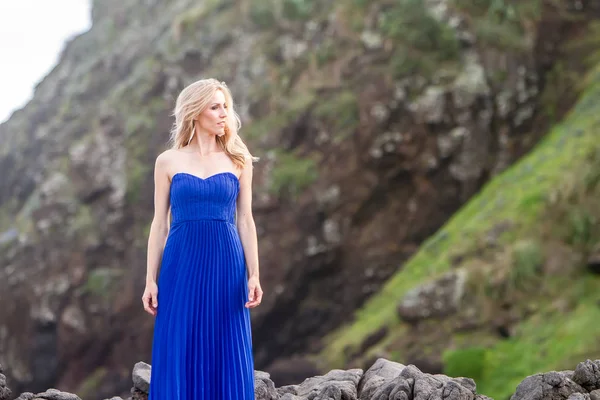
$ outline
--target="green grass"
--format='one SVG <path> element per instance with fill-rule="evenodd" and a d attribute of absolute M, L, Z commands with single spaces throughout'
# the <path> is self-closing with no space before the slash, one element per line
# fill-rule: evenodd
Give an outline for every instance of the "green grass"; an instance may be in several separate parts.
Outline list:
<path fill-rule="evenodd" d="M 292 153 L 279 150 L 275 152 L 275 156 L 276 160 L 271 175 L 272 181 L 269 190 L 273 194 L 297 196 L 307 187 L 315 181 L 318 177 L 318 171 L 315 161 L 309 158 L 301 158 Z"/>
<path fill-rule="evenodd" d="M 580 361 L 600 358 L 600 325 L 596 324 L 600 316 L 600 308 L 596 304 L 599 298 L 600 279 L 591 275 L 579 276 L 569 285 L 565 285 L 564 281 L 557 282 L 555 289 L 561 287 L 565 290 L 563 294 L 573 303 L 573 309 L 566 313 L 553 309 L 552 302 L 547 302 L 545 308 L 518 326 L 517 335 L 487 347 L 479 345 L 446 351 L 443 357 L 445 366 L 444 374 L 455 377 L 464 376 L 472 378 L 476 381 L 478 393 L 486 395 L 498 400 L 506 399 L 513 393 L 520 382 L 529 375 L 556 370 L 573 370 Z"/>
<path fill-rule="evenodd" d="M 571 288 L 564 284 L 565 290 L 578 297 L 576 307 L 568 313 L 558 312 L 539 313 L 519 326 L 520 334 L 507 340 L 499 342 L 494 346 L 487 350 L 481 375 L 477 381 L 478 392 L 497 399 L 507 398 L 524 378 L 532 374 L 557 370 L 573 370 L 580 361 L 600 358 L 600 326 L 597 322 L 600 317 L 600 308 L 596 304 L 599 299 L 600 280 L 596 277 L 589 275 L 573 280 Z"/>
<path fill-rule="evenodd" d="M 595 79 L 563 123 L 554 127 L 540 143 L 527 156 L 493 179 L 436 233 L 424 243 L 416 254 L 371 298 L 355 314 L 354 322 L 331 333 L 325 340 L 326 346 L 319 357 L 328 367 L 335 368 L 345 365 L 344 350 L 357 348 L 366 336 L 387 324 L 393 333 L 400 323 L 396 313 L 396 304 L 409 289 L 435 278 L 449 270 L 453 256 L 467 254 L 476 249 L 486 248 L 483 239 L 494 226 L 509 220 L 512 224 L 509 231 L 499 237 L 495 245 L 506 246 L 519 237 L 532 237 L 552 194 L 565 181 L 565 171 L 576 171 L 584 167 L 586 154 L 600 147 L 600 114 L 596 109 L 600 95 L 600 79 Z"/>

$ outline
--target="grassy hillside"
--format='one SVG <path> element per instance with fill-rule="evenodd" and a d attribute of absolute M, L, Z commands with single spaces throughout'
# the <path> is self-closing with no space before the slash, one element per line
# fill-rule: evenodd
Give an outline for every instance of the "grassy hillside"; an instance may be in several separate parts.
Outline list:
<path fill-rule="evenodd" d="M 388 332 L 384 339 L 361 353 L 363 359 L 383 354 L 403 363 L 403 338 L 410 334 L 411 327 L 396 315 L 396 306 L 408 290 L 436 278 L 452 269 L 463 268 L 469 275 L 466 296 L 475 307 L 480 324 L 477 329 L 459 333 L 452 329 L 452 319 L 462 318 L 461 311 L 445 320 L 431 321 L 431 329 L 443 333 L 448 345 L 443 356 L 446 374 L 474 377 L 478 385 L 478 392 L 500 399 L 506 398 L 523 378 L 533 373 L 557 369 L 568 369 L 584 358 L 600 358 L 600 277 L 587 271 L 586 261 L 590 251 L 600 240 L 598 221 L 600 215 L 600 69 L 597 69 L 581 99 L 563 121 L 552 129 L 532 152 L 494 179 L 430 239 L 420 249 L 356 314 L 354 323 L 338 330 L 327 338 L 327 345 L 317 359 L 325 367 L 339 367 L 348 364 L 347 354 L 356 353 L 371 334 L 387 326 Z M 509 338 L 505 339 L 485 327 L 506 303 L 512 304 L 518 319 Z"/>

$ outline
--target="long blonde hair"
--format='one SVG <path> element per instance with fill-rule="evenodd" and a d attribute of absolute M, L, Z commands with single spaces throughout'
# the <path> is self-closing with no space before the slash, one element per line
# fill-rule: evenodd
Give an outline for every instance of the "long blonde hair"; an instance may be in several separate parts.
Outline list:
<path fill-rule="evenodd" d="M 228 113 L 224 130 L 224 135 L 216 137 L 217 142 L 225 152 L 239 168 L 243 168 L 248 157 L 253 161 L 259 161 L 258 157 L 252 156 L 247 147 L 238 134 L 241 127 L 241 120 L 235 111 L 231 92 L 225 83 L 211 78 L 196 81 L 184 88 L 179 95 L 172 115 L 176 117 L 170 136 L 171 149 L 179 149 L 185 147 L 189 144 L 194 134 L 194 119 L 207 108 L 210 101 L 217 90 L 221 90 L 224 95 Z"/>

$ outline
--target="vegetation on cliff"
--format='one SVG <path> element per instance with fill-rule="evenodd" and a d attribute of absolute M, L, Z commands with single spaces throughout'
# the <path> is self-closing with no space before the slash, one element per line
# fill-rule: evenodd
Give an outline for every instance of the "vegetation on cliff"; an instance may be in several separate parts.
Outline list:
<path fill-rule="evenodd" d="M 600 277 L 585 266 L 600 242 L 600 114 L 600 71 L 596 67 L 586 80 L 588 86 L 578 102 L 564 119 L 552 129 L 530 154 L 493 179 L 440 229 L 422 245 L 418 252 L 357 312 L 353 323 L 336 331 L 327 338 L 328 344 L 317 358 L 330 367 L 360 362 L 347 356 L 356 353 L 370 335 L 383 329 L 386 333 L 382 340 L 362 350 L 358 357 L 363 360 L 387 353 L 395 360 L 403 360 L 409 346 L 421 346 L 424 353 L 432 349 L 427 343 L 432 340 L 444 344 L 444 372 L 451 376 L 468 376 L 476 379 L 480 393 L 499 399 L 506 398 L 520 380 L 529 375 L 547 370 L 567 369 L 576 359 L 600 357 L 600 326 L 597 322 L 600 317 Z M 410 290 L 440 277 L 452 270 L 464 270 L 468 276 L 463 301 L 456 313 L 446 318 L 422 321 L 422 326 L 431 326 L 432 337 L 416 344 L 404 339 L 415 327 L 398 316 L 397 305 Z M 515 317 L 499 329 L 493 322 L 508 311 Z M 474 319 L 470 328 L 457 327 L 456 320 Z"/>

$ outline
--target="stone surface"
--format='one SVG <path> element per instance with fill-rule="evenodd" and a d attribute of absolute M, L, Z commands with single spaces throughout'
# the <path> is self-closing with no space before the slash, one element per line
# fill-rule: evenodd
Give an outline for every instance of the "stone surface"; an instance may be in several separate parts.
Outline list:
<path fill-rule="evenodd" d="M 149 389 L 151 373 L 151 366 L 148 364 L 143 362 L 139 362 L 135 364 L 132 374 L 132 377 L 134 388 L 142 392 L 147 394 L 149 393 Z"/>
<path fill-rule="evenodd" d="M 590 392 L 600 389 L 600 360 L 593 361 L 588 359 L 588 360 L 579 363 L 576 368 L 573 375 L 572 380 L 576 383 L 580 385 Z"/>
<path fill-rule="evenodd" d="M 465 290 L 466 275 L 466 271 L 462 270 L 456 270 L 444 275 L 438 279 L 415 288 L 409 291 L 403 298 L 398 306 L 398 313 L 400 318 L 408 322 L 413 322 L 424 319 L 445 317 L 450 315 L 458 310 Z"/>
<path fill-rule="evenodd" d="M 441 374 L 427 374 L 411 364 L 405 365 L 379 357 L 366 371 L 360 369 L 340 370 L 331 370 L 326 374 L 308 378 L 299 384 L 276 387 L 267 372 L 255 370 L 255 400 L 425 400 L 493 400 L 488 397 L 477 393 L 475 380 L 463 377 L 451 377 Z M 588 360 L 578 364 L 574 371 L 552 371 L 527 377 L 518 386 L 510 400 L 600 400 L 597 370 L 600 360 Z M 132 396 L 126 400 L 147 400 L 148 393 L 140 391 L 136 386 L 144 386 L 147 382 L 143 377 L 152 366 L 139 361 L 134 367 L 132 374 L 141 378 L 134 378 L 134 385 L 131 389 Z M 29 392 L 22 393 L 16 400 L 81 400 L 74 394 L 50 389 L 44 392 L 36 394 Z M 115 396 L 103 400 L 124 400 L 120 397 Z M 139 384 L 138 379 L 144 380 L 145 384 Z"/>
<path fill-rule="evenodd" d="M 584 388 L 576 383 L 571 379 L 572 373 L 552 371 L 550 372 L 537 374 L 529 377 L 524 380 L 517 386 L 516 391 L 510 400 L 563 400 L 574 394 L 586 394 L 587 392 Z"/>

